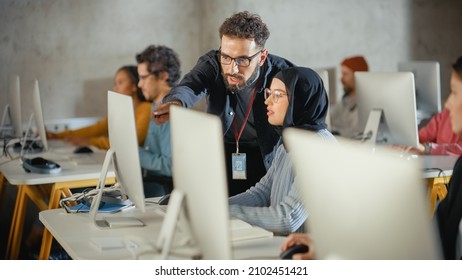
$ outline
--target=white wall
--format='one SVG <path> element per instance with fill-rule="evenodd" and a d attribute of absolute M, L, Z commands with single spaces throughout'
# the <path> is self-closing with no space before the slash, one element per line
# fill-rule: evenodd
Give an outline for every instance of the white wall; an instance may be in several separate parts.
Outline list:
<path fill-rule="evenodd" d="M 196 3 L 192 1 L 139 0 L 134 1 L 110 0 L 100 0 L 28 1 L 0 1 L 0 80 L 1 104 L 6 104 L 5 94 L 8 87 L 8 76 L 18 73 L 21 78 L 23 116 L 27 116 L 32 109 L 31 96 L 33 80 L 38 77 L 46 119 L 79 116 L 102 116 L 106 114 L 106 91 L 112 88 L 114 74 L 119 67 L 126 64 L 136 64 L 135 55 L 150 44 L 163 44 L 174 47 L 182 61 L 184 70 L 192 68 L 200 52 L 198 48 L 200 42 L 197 38 L 201 27 L 197 24 Z"/>
<path fill-rule="evenodd" d="M 183 73 L 190 69 L 202 53 L 219 45 L 218 28 L 225 18 L 238 11 L 247 10 L 258 13 L 269 26 L 271 35 L 266 45 L 270 52 L 286 57 L 297 64 L 317 68 L 332 68 L 338 72 L 338 64 L 346 56 L 357 54 L 365 55 L 372 71 L 396 71 L 398 61 L 415 59 L 424 60 L 438 60 L 441 64 L 443 97 L 447 96 L 451 63 L 462 54 L 462 0 L 329 0 L 325 1 L 307 0 L 136 0 L 129 1 L 117 0 L 60 0 L 12 1 L 0 0 L 0 105 L 6 104 L 9 77 L 17 72 L 21 76 L 23 116 L 28 116 L 32 107 L 30 97 L 33 80 L 37 76 L 40 84 L 46 119 L 86 116 L 103 116 L 106 112 L 106 91 L 112 88 L 112 78 L 117 68 L 125 64 L 135 64 L 134 56 L 150 44 L 164 44 L 176 50 L 181 58 Z M 330 90 L 338 96 L 342 94 L 337 76 Z"/>

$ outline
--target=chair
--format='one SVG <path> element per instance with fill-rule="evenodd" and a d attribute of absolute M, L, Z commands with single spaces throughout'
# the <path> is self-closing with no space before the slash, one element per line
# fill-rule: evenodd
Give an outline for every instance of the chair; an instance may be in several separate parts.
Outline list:
<path fill-rule="evenodd" d="M 166 176 L 158 176 L 146 175 L 144 176 L 143 177 L 143 182 L 146 192 L 146 188 L 148 184 L 156 184 L 162 187 L 162 189 L 163 193 L 159 195 L 171 194 L 170 193 L 172 192 L 173 188 L 173 181 L 172 177 Z M 148 197 L 151 195 L 145 195 Z"/>

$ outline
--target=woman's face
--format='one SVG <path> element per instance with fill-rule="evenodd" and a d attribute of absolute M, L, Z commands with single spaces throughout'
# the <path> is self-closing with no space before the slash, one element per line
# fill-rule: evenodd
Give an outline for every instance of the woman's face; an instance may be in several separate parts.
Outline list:
<path fill-rule="evenodd" d="M 282 126 L 284 121 L 284 120 L 289 104 L 288 96 L 286 90 L 285 84 L 280 80 L 276 78 L 273 78 L 270 89 L 265 89 L 265 103 L 267 106 L 267 111 L 268 121 L 271 125 L 278 126 Z"/>
<path fill-rule="evenodd" d="M 444 106 L 449 110 L 452 124 L 452 128 L 455 133 L 462 136 L 462 79 L 457 73 L 453 71 L 451 77 L 450 85 L 451 91 L 449 96 Z"/>
<path fill-rule="evenodd" d="M 137 92 L 137 88 L 130 78 L 129 74 L 125 71 L 121 70 L 116 73 L 114 80 L 114 84 L 113 91 L 126 95 L 130 96 L 134 96 Z"/>

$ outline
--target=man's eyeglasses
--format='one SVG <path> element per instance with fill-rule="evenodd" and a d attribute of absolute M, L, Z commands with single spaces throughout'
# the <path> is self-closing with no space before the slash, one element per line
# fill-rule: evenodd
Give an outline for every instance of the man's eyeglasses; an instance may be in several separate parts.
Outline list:
<path fill-rule="evenodd" d="M 153 71 L 149 71 L 151 72 L 145 75 L 139 75 L 139 80 L 144 81 L 150 77 L 151 76 L 158 77 L 158 74 L 164 71 L 167 71 L 162 69 L 155 70 Z"/>
<path fill-rule="evenodd" d="M 150 76 L 154 74 L 148 73 L 150 74 L 143 75 L 139 75 L 139 80 L 144 81 L 150 77 Z"/>
<path fill-rule="evenodd" d="M 278 103 L 279 99 L 283 96 L 287 95 L 287 93 L 282 92 L 279 90 L 274 90 L 272 91 L 271 89 L 265 88 L 264 92 L 264 96 L 265 100 L 272 96 L 272 100 L 274 103 Z"/>
<path fill-rule="evenodd" d="M 259 51 L 253 55 L 248 57 L 247 56 L 243 56 L 235 58 L 233 58 L 225 54 L 221 53 L 221 51 L 218 52 L 218 57 L 220 61 L 221 64 L 226 65 L 230 65 L 233 60 L 234 60 L 235 64 L 240 67 L 248 67 L 250 64 L 253 58 L 254 58 L 264 50 L 261 50 Z"/>

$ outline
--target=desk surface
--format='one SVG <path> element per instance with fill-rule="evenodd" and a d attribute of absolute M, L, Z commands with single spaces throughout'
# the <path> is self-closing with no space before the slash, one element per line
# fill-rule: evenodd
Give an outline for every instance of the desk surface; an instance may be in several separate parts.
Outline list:
<path fill-rule="evenodd" d="M 59 174 L 49 174 L 27 173 L 23 168 L 20 160 L 18 159 L 0 165 L 0 171 L 11 185 L 33 185 L 53 183 L 94 179 L 99 178 L 106 151 L 100 150 L 90 154 L 73 154 L 72 150 L 76 147 L 63 147 L 61 148 L 53 148 L 48 151 L 43 153 L 31 154 L 25 156 L 30 158 L 37 157 L 43 157 L 56 162 L 61 166 L 62 170 Z M 109 177 L 113 177 L 116 175 L 111 167 L 107 176 Z"/>
<path fill-rule="evenodd" d="M 432 155 L 430 156 L 419 156 L 418 159 L 422 160 L 424 169 L 423 176 L 424 179 L 431 178 L 451 176 L 452 174 L 455 163 L 459 157 L 457 156 L 446 156 Z"/>
<path fill-rule="evenodd" d="M 88 214 L 81 213 L 77 214 L 67 214 L 64 209 L 58 209 L 43 211 L 39 214 L 40 220 L 73 259 L 148 259 L 157 258 L 154 247 L 159 232 L 162 225 L 163 217 L 155 209 L 157 205 L 148 204 L 146 212 L 143 213 L 134 208 L 110 215 L 135 217 L 142 221 L 146 225 L 142 227 L 110 228 L 99 228 L 91 220 Z M 280 245 L 286 237 L 267 237 L 234 242 L 232 244 L 234 259 L 277 259 L 280 252 Z M 182 248 L 175 246 L 171 249 L 176 253 L 170 258 L 179 259 L 189 259 L 188 253 L 195 250 Z M 111 249 L 106 248 L 102 249 L 97 244 L 103 241 L 109 240 L 116 245 Z"/>

